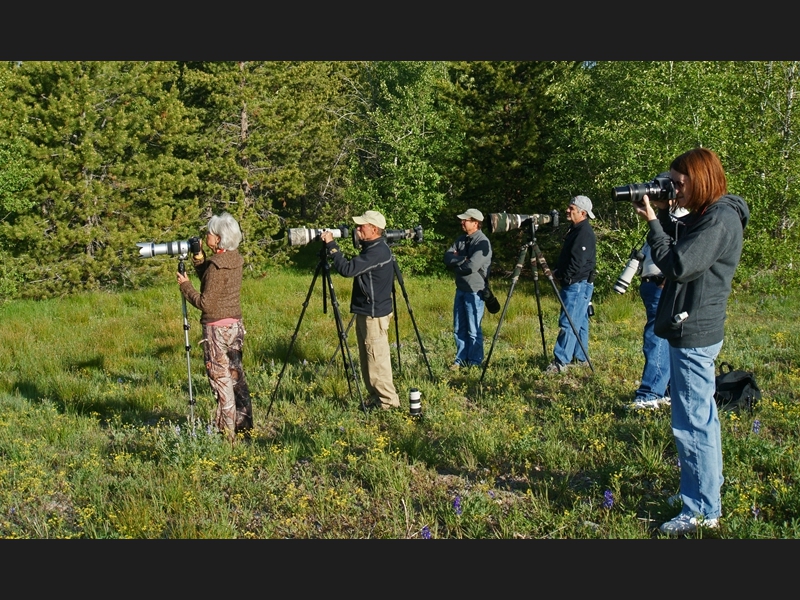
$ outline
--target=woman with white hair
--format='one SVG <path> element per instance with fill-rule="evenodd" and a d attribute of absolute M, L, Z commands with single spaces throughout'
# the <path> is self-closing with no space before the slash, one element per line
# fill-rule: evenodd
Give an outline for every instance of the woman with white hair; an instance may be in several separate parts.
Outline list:
<path fill-rule="evenodd" d="M 201 311 L 202 339 L 207 376 L 217 402 L 215 421 L 218 430 L 233 442 L 240 431 L 246 438 L 253 426 L 252 405 L 242 363 L 242 354 L 245 331 L 243 324 L 240 302 L 240 294 L 242 279 L 243 259 L 238 250 L 242 235 L 238 222 L 227 212 L 212 216 L 208 223 L 205 241 L 211 253 L 208 257 L 202 249 L 191 257 L 201 283 L 199 292 L 195 290 L 187 275 L 177 272 L 177 279 L 181 292 L 188 302 Z"/>

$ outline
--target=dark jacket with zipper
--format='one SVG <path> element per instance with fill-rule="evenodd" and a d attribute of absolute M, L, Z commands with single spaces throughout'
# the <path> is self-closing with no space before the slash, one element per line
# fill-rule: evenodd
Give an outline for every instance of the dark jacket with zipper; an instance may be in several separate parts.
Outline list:
<path fill-rule="evenodd" d="M 699 214 L 693 212 L 677 222 L 671 221 L 668 210 L 659 210 L 657 219 L 649 222 L 648 240 L 653 260 L 665 276 L 665 282 L 658 308 L 654 329 L 656 335 L 668 340 L 671 346 L 683 348 L 707 347 L 723 340 L 727 304 L 734 274 L 740 259 L 743 243 L 743 231 L 749 219 L 749 207 L 740 196 L 726 194 Z"/>
<path fill-rule="evenodd" d="M 586 280 L 593 284 L 595 274 L 596 262 L 596 236 L 588 218 L 579 223 L 571 225 L 565 235 L 561 251 L 553 273 L 554 277 L 560 282 L 562 287 Z"/>
<path fill-rule="evenodd" d="M 360 253 L 348 261 L 340 251 L 335 239 L 326 244 L 328 255 L 332 258 L 335 270 L 343 277 L 354 277 L 350 308 L 351 313 L 375 317 L 387 316 L 393 312 L 392 292 L 394 277 L 393 255 L 384 237 L 369 241 L 362 241 Z"/>

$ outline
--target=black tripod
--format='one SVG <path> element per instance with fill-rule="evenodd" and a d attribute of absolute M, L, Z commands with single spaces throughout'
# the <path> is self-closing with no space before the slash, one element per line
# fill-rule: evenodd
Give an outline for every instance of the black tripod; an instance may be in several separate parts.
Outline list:
<path fill-rule="evenodd" d="M 323 277 L 323 312 L 327 314 L 327 299 L 326 292 L 329 293 L 336 323 L 339 342 L 339 347 L 341 351 L 345 372 L 349 372 L 348 385 L 351 396 L 353 391 L 351 384 L 355 383 L 362 409 L 366 412 L 363 397 L 350 352 L 346 340 L 346 334 L 331 278 L 330 265 L 327 257 L 325 245 L 323 244 L 320 251 L 320 258 L 303 305 L 299 319 L 291 339 L 290 345 L 266 414 L 268 417 L 290 357 L 305 313 L 307 308 L 318 276 L 322 271 Z"/>
<path fill-rule="evenodd" d="M 530 231 L 530 240 L 522 246 L 514 269 L 512 274 L 511 285 L 493 337 L 492 344 L 484 365 L 480 380 L 482 382 L 492 354 L 501 326 L 523 266 L 526 256 L 531 253 L 530 261 L 534 282 L 534 286 L 543 351 L 547 356 L 547 348 L 545 339 L 541 305 L 537 264 L 549 280 L 573 331 L 586 357 L 590 368 L 594 372 L 587 350 L 584 345 L 568 311 L 561 297 L 553 276 L 537 243 L 535 234 L 538 223 L 532 217 L 529 221 Z"/>
<path fill-rule="evenodd" d="M 407 308 L 420 348 L 423 358 L 426 364 L 431 381 L 434 380 L 433 374 L 419 330 L 417 326 L 404 283 L 403 277 L 398 265 L 395 256 L 392 257 L 395 279 L 400 285 Z M 398 317 L 396 288 L 393 280 L 392 289 L 393 309 L 395 317 L 395 336 L 397 351 L 397 366 L 398 374 L 402 374 L 402 369 L 400 349 L 399 321 Z M 352 315 L 345 332 L 346 337 L 355 319 L 355 315 Z M 326 370 L 332 363 L 335 357 L 335 351 L 329 361 Z"/>
<path fill-rule="evenodd" d="M 182 301 L 183 326 L 185 337 L 185 345 L 187 364 L 189 402 L 189 418 L 193 433 L 195 428 L 194 409 L 195 401 L 193 396 L 191 372 L 191 365 L 189 335 L 189 329 L 190 327 L 188 319 L 186 298 L 181 293 Z M 185 264 L 186 254 L 180 254 L 179 261 L 178 270 L 180 274 L 185 274 Z"/>
<path fill-rule="evenodd" d="M 431 381 L 435 380 L 434 379 L 430 364 L 417 326 L 404 283 L 403 277 L 396 260 L 393 254 L 392 259 L 395 276 L 395 280 L 399 283 L 407 308 L 420 348 L 423 358 L 426 364 Z M 398 373 L 402 373 L 400 354 L 400 342 L 396 294 L 395 286 L 393 281 L 392 293 L 395 318 L 395 335 L 397 350 Z"/>

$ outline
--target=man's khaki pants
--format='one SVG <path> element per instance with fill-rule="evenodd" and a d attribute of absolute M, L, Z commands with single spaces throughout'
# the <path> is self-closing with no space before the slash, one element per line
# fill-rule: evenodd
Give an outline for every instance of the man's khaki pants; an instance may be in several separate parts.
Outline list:
<path fill-rule="evenodd" d="M 369 396 L 368 404 L 374 403 L 385 409 L 400 407 L 399 398 L 393 382 L 391 359 L 388 338 L 389 325 L 392 314 L 382 317 L 372 317 L 356 314 L 356 328 L 362 376 Z"/>

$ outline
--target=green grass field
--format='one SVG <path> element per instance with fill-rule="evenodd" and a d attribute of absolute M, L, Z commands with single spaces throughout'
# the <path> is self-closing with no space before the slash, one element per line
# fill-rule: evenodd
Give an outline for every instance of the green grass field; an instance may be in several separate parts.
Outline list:
<path fill-rule="evenodd" d="M 634 285 L 626 295 L 596 298 L 589 342 L 593 370 L 577 368 L 558 376 L 544 376 L 557 332 L 559 304 L 549 280 L 540 279 L 541 327 L 533 279 L 523 271 L 498 332 L 499 313 L 483 318 L 486 354 L 495 342 L 488 368 L 449 372 L 454 353 L 451 308 L 454 286 L 449 278 L 404 277 L 410 308 L 398 287 L 399 367 L 394 325 L 391 334 L 396 384 L 404 405 L 398 412 L 362 414 L 359 410 L 359 389 L 344 367 L 331 298 L 324 311 L 322 278 L 311 289 L 313 270 L 278 269 L 244 283 L 245 367 L 254 403 L 255 431 L 251 441 L 229 446 L 209 425 L 214 407 L 199 348 L 199 311 L 188 305 L 190 350 L 188 367 L 181 297 L 175 284 L 120 294 L 87 294 L 49 301 L 14 301 L 0 309 L 0 538 L 658 538 L 657 526 L 678 512 L 666 500 L 677 491 L 679 475 L 667 408 L 645 413 L 626 411 L 642 369 L 641 340 L 644 312 Z M 798 459 L 800 363 L 800 293 L 788 289 L 781 297 L 731 296 L 725 342 L 719 359 L 755 373 L 764 397 L 752 414 L 722 415 L 724 464 L 723 515 L 720 530 L 696 534 L 724 538 L 800 538 L 800 463 Z M 344 328 L 349 324 L 350 281 L 332 274 Z M 414 420 L 407 411 L 410 388 L 420 389 L 423 417 Z M 504 303 L 510 282 L 500 279 L 492 287 Z M 354 331 L 348 332 L 348 348 L 355 364 L 358 360 Z M 189 411 L 189 372 L 196 405 Z"/>

